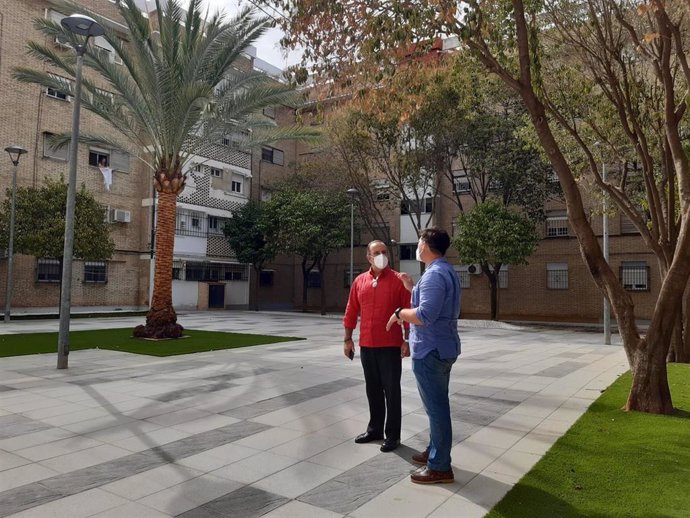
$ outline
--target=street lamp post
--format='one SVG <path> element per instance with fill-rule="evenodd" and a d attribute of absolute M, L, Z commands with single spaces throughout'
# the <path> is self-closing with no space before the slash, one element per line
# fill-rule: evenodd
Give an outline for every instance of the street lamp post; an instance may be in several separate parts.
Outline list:
<path fill-rule="evenodd" d="M 349 284 L 351 288 L 353 281 L 354 246 L 354 207 L 355 199 L 358 194 L 358 190 L 354 188 L 347 189 L 347 194 L 349 195 L 351 200 L 350 237 L 350 261 L 349 280 Z"/>
<path fill-rule="evenodd" d="M 8 261 L 7 266 L 6 289 L 5 306 L 4 321 L 9 323 L 11 314 L 11 303 L 13 284 L 13 256 L 15 224 L 17 170 L 19 161 L 22 154 L 26 154 L 28 150 L 16 145 L 12 145 L 4 149 L 9 155 L 13 165 L 12 182 L 10 220 L 8 247 Z"/>
<path fill-rule="evenodd" d="M 75 94 L 72 118 L 72 128 L 70 144 L 70 160 L 65 220 L 65 229 L 60 299 L 60 313 L 57 369 L 64 369 L 68 367 L 69 344 L 69 334 L 71 303 L 72 263 L 74 243 L 74 233 L 76 198 L 76 182 L 81 96 L 83 57 L 90 37 L 96 37 L 104 34 L 103 27 L 90 17 L 79 14 L 74 14 L 61 20 L 61 25 L 67 30 L 79 36 L 85 36 L 83 43 L 75 45 L 77 57 L 75 79 Z"/>
<path fill-rule="evenodd" d="M 608 213 L 608 195 L 605 190 L 602 201 L 603 211 L 602 223 L 603 229 L 603 252 L 604 258 L 607 263 L 609 262 L 609 236 Z M 611 332 L 610 309 L 608 298 L 605 295 L 603 305 L 604 340 L 606 345 L 611 345 Z M 607 173 L 606 164 L 603 159 L 603 152 L 602 154 L 602 180 L 605 184 L 607 181 Z"/>
<path fill-rule="evenodd" d="M 603 255 L 606 262 L 609 263 L 609 236 L 608 213 L 608 195 L 605 189 L 603 193 L 602 209 L 603 213 L 602 218 L 602 233 L 603 237 L 602 241 Z M 611 332 L 610 309 L 608 298 L 604 295 L 603 307 L 604 341 L 606 345 L 611 345 Z M 602 165 L 602 173 L 601 175 L 603 184 L 607 182 L 607 169 L 604 157 L 603 147 L 600 141 L 595 141 L 594 146 L 599 148 Z"/>

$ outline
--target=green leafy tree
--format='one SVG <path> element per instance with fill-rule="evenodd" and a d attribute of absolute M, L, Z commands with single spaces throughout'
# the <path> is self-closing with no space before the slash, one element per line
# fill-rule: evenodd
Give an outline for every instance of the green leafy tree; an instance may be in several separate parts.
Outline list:
<path fill-rule="evenodd" d="M 523 265 L 528 264 L 527 258 L 533 254 L 540 238 L 531 219 L 506 207 L 499 200 L 491 200 L 475 206 L 472 210 L 458 216 L 458 233 L 453 243 L 459 253 L 460 259 L 465 264 L 480 264 L 483 272 L 488 277 L 491 293 L 491 318 L 496 321 L 499 307 L 498 294 L 498 283 L 499 273 L 503 265 Z"/>
<path fill-rule="evenodd" d="M 254 292 L 255 310 L 259 311 L 259 280 L 261 271 L 264 265 L 276 256 L 277 243 L 267 237 L 274 233 L 276 222 L 272 220 L 262 204 L 254 200 L 250 200 L 238 210 L 234 212 L 232 218 L 226 222 L 223 231 L 236 257 L 239 262 L 251 264 L 255 273 Z"/>
<path fill-rule="evenodd" d="M 183 330 L 172 304 L 172 266 L 177 196 L 184 190 L 186 178 L 183 167 L 188 157 L 197 153 L 209 141 L 219 141 L 228 135 L 237 136 L 237 145 L 243 149 L 284 138 L 314 136 L 314 129 L 274 128 L 274 123 L 261 115 L 262 108 L 278 105 L 293 105 L 299 101 L 294 91 L 261 73 L 233 66 L 246 50 L 270 25 L 270 20 L 257 16 L 254 10 L 245 7 L 231 20 L 218 13 L 205 21 L 201 0 L 190 0 L 184 10 L 179 2 L 156 0 L 156 14 L 148 16 L 141 12 L 135 0 L 119 0 L 114 3 L 127 30 L 127 42 L 123 41 L 112 27 L 112 22 L 74 2 L 61 3 L 59 9 L 65 14 L 81 13 L 93 17 L 105 29 L 104 37 L 123 64 L 113 63 L 108 52 L 101 52 L 91 41 L 86 50 L 84 64 L 88 69 L 83 82 L 82 101 L 84 107 L 109 123 L 118 132 L 112 137 L 82 134 L 79 140 L 146 153 L 140 158 L 151 167 L 158 201 L 154 279 L 151 306 L 144 325 L 138 326 L 133 333 L 138 337 L 169 338 L 181 336 Z M 14 76 L 20 81 L 49 87 L 74 96 L 74 83 L 61 77 L 75 77 L 75 52 L 70 49 L 57 49 L 49 43 L 30 42 L 29 53 L 61 75 L 24 67 L 15 68 Z M 48 18 L 38 18 L 34 23 L 47 42 L 64 41 L 75 47 L 84 43 L 84 39 L 70 32 Z M 70 137 L 65 135 L 56 143 L 66 145 Z"/>
<path fill-rule="evenodd" d="M 314 190 L 312 182 L 305 178 L 298 178 L 280 186 L 266 205 L 271 219 L 278 222 L 277 228 L 271 238 L 277 245 L 282 253 L 302 257 L 301 268 L 303 277 L 302 308 L 306 312 L 308 279 L 310 271 L 316 267 L 321 274 L 320 301 L 321 314 L 325 314 L 325 296 L 326 292 L 325 275 L 328 257 L 333 252 L 348 246 L 350 234 L 350 203 L 345 194 L 341 192 Z"/>
<path fill-rule="evenodd" d="M 419 56 L 430 50 L 436 37 L 455 35 L 480 64 L 518 95 L 528 115 L 536 137 L 559 180 L 567 208 L 569 222 L 594 281 L 611 303 L 634 378 L 625 409 L 666 414 L 674 412 L 665 364 L 685 305 L 685 320 L 690 314 L 687 285 L 690 274 L 690 162 L 686 147 L 688 121 L 687 92 L 690 82 L 687 23 L 690 7 L 685 3 L 596 0 L 557 2 L 459 2 L 443 0 L 388 0 L 372 6 L 367 0 L 263 0 L 283 8 L 287 44 L 312 44 L 306 57 L 331 75 L 354 66 L 378 74 L 394 70 L 411 49 Z M 591 193 L 591 185 L 604 192 L 639 230 L 645 243 L 655 254 L 663 277 L 649 328 L 643 334 L 636 324 L 634 300 L 604 256 L 584 201 Z M 647 207 L 626 196 L 625 173 L 616 178 L 604 179 L 597 161 L 596 141 L 613 157 L 631 157 L 640 165 Z M 690 331 L 686 331 L 685 350 L 675 350 L 676 357 L 690 355 Z M 584 168 L 591 182 L 587 186 L 580 177 Z M 603 124 L 597 113 L 610 114 L 611 118 Z M 616 144 L 620 137 L 628 141 L 623 149 Z M 372 74 L 354 76 L 364 80 Z M 567 134 L 568 144 L 559 138 Z"/>
<path fill-rule="evenodd" d="M 48 179 L 39 187 L 18 187 L 16 193 L 14 249 L 16 253 L 30 255 L 40 258 L 53 258 L 62 261 L 67 191 L 67 185 L 63 179 Z M 105 217 L 105 208 L 96 201 L 91 193 L 82 185 L 76 195 L 75 233 L 74 256 L 80 259 L 90 261 L 108 260 L 112 255 L 114 250 L 114 243 L 110 236 L 111 228 Z M 7 189 L 7 196 L 0 209 L 0 246 L 6 247 L 8 242 L 11 204 L 11 190 Z"/>

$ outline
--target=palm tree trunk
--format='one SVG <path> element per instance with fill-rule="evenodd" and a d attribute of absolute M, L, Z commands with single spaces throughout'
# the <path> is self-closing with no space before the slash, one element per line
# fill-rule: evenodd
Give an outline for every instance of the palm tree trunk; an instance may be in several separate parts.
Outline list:
<path fill-rule="evenodd" d="M 154 282 L 151 306 L 146 318 L 146 324 L 138 326 L 133 332 L 136 337 L 161 339 L 166 338 L 178 338 L 182 335 L 183 327 L 177 323 L 177 316 L 172 304 L 172 270 L 175 228 L 177 194 L 161 191 L 158 197 L 158 216 L 156 224 L 156 248 Z"/>

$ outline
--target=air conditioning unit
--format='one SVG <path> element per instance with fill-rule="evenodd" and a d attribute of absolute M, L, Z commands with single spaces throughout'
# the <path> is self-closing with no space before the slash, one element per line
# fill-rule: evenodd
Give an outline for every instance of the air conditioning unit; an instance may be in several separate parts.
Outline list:
<path fill-rule="evenodd" d="M 468 270 L 469 274 L 480 275 L 482 274 L 482 270 L 480 265 L 478 264 L 469 265 Z"/>
<path fill-rule="evenodd" d="M 111 209 L 111 222 L 124 223 L 131 223 L 131 211 L 120 209 Z"/>

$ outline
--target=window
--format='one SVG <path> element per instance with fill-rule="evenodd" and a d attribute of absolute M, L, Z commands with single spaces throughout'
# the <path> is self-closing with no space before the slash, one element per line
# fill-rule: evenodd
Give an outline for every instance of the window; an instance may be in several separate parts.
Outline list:
<path fill-rule="evenodd" d="M 37 282 L 52 282 L 59 283 L 61 278 L 61 264 L 59 260 L 55 259 L 38 258 L 37 261 Z"/>
<path fill-rule="evenodd" d="M 568 267 L 567 263 L 547 263 L 547 289 L 554 289 L 563 290 L 568 289 Z"/>
<path fill-rule="evenodd" d="M 222 139 L 222 145 L 226 146 L 230 146 L 231 145 L 231 141 L 230 137 L 224 136 Z"/>
<path fill-rule="evenodd" d="M 42 134 L 44 135 L 43 151 L 43 156 L 46 158 L 50 158 L 67 161 L 69 156 L 69 145 L 59 148 L 55 148 L 51 146 L 50 141 L 50 137 L 54 134 L 46 132 Z"/>
<path fill-rule="evenodd" d="M 209 174 L 213 177 L 222 178 L 222 170 L 218 168 L 209 167 Z"/>
<path fill-rule="evenodd" d="M 284 165 L 284 156 L 283 151 L 275 148 L 264 147 L 262 150 L 262 160 L 278 165 Z"/>
<path fill-rule="evenodd" d="M 107 266 L 106 262 L 102 261 L 98 261 L 96 262 L 84 262 L 84 272 L 83 283 L 107 283 Z"/>
<path fill-rule="evenodd" d="M 433 208 L 433 198 L 428 197 L 418 201 L 416 200 L 405 200 L 401 201 L 401 214 L 418 214 L 428 213 L 432 212 Z"/>
<path fill-rule="evenodd" d="M 471 190 L 471 183 L 466 170 L 457 170 L 452 172 L 453 178 L 453 188 L 455 193 L 469 193 Z"/>
<path fill-rule="evenodd" d="M 321 272 L 317 270 L 311 270 L 308 275 L 307 282 L 307 288 L 321 288 Z"/>
<path fill-rule="evenodd" d="M 211 263 L 203 262 L 187 262 L 185 266 L 185 280 L 190 281 L 248 281 L 248 266 L 236 264 Z"/>
<path fill-rule="evenodd" d="M 620 267 L 620 280 L 625 290 L 634 291 L 649 291 L 649 269 L 647 263 L 643 261 L 623 261 Z"/>
<path fill-rule="evenodd" d="M 89 150 L 89 165 L 96 167 L 109 167 L 110 163 L 110 155 L 108 152 L 99 150 Z"/>
<path fill-rule="evenodd" d="M 348 268 L 344 270 L 344 287 L 349 289 L 350 285 L 350 281 L 349 268 Z M 353 268 L 353 273 L 352 278 L 353 280 L 362 272 L 361 269 Z"/>
<path fill-rule="evenodd" d="M 207 237 L 205 232 L 207 232 L 202 223 L 204 216 L 202 213 L 182 209 L 178 209 L 176 216 L 176 224 L 175 231 L 177 235 L 182 235 L 198 237 Z"/>
<path fill-rule="evenodd" d="M 259 285 L 263 287 L 273 286 L 274 282 L 274 270 L 261 270 L 259 276 Z"/>
<path fill-rule="evenodd" d="M 194 164 L 191 170 L 196 173 L 200 173 L 202 172 L 202 168 L 201 164 Z"/>
<path fill-rule="evenodd" d="M 561 237 L 569 235 L 568 221 L 566 211 L 548 211 L 546 221 L 546 231 L 545 233 L 546 237 Z"/>
<path fill-rule="evenodd" d="M 231 185 L 231 191 L 237 193 L 242 193 L 242 181 L 232 180 Z"/>
<path fill-rule="evenodd" d="M 507 289 L 508 287 L 508 269 L 507 265 L 503 265 L 499 271 L 498 276 L 498 288 L 501 289 Z"/>
<path fill-rule="evenodd" d="M 465 265 L 457 266 L 456 265 L 455 269 L 459 279 L 461 288 L 466 289 L 471 287 L 471 275 L 469 271 L 469 266 Z"/>
<path fill-rule="evenodd" d="M 59 83 L 60 86 L 52 87 L 47 87 L 46 91 L 46 95 L 49 97 L 65 101 L 69 101 L 70 97 L 67 92 L 71 91 L 72 82 L 70 79 L 60 76 L 56 74 L 49 74 L 52 79 Z"/>
<path fill-rule="evenodd" d="M 213 216 L 208 216 L 208 230 L 209 234 L 221 234 L 223 233 L 219 217 Z"/>
<path fill-rule="evenodd" d="M 416 252 L 417 244 L 401 244 L 400 247 L 400 260 L 416 260 Z"/>

